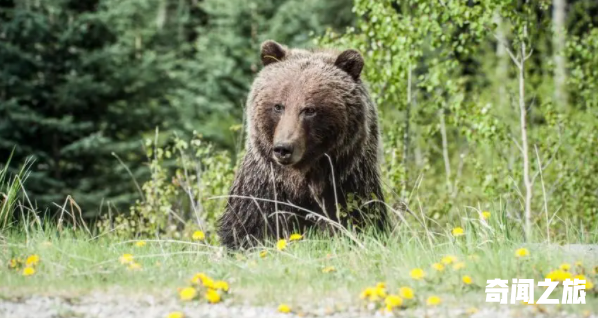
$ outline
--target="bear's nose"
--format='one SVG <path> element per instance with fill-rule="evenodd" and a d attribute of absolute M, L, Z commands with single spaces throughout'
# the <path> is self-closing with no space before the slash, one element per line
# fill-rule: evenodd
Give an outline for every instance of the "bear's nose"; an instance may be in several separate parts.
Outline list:
<path fill-rule="evenodd" d="M 293 147 L 292 144 L 288 143 L 276 143 L 278 144 L 274 145 L 273 151 L 275 156 L 277 160 L 283 161 L 288 161 L 291 157 L 293 151 Z"/>

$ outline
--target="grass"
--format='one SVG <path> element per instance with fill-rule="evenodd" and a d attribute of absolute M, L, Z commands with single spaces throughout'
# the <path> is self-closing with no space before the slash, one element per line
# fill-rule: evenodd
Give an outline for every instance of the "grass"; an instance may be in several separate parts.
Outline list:
<path fill-rule="evenodd" d="M 303 240 L 290 243 L 284 251 L 277 251 L 274 241 L 254 250 L 236 253 L 226 253 L 220 246 L 181 240 L 144 240 L 147 244 L 142 247 L 135 246 L 135 241 L 126 241 L 110 236 L 93 238 L 81 231 L 63 230 L 60 234 L 54 229 L 19 231 L 7 232 L 0 254 L 1 263 L 7 264 L 11 258 L 36 254 L 40 256 L 41 261 L 35 275 L 27 277 L 5 267 L 0 272 L 0 293 L 5 297 L 39 294 L 79 295 L 88 292 L 118 288 L 121 293 L 151 293 L 171 295 L 176 298 L 176 288 L 187 286 L 190 278 L 197 272 L 203 272 L 214 278 L 228 281 L 231 287 L 233 304 L 247 303 L 274 307 L 281 303 L 287 303 L 294 307 L 312 308 L 328 304 L 330 300 L 341 307 L 359 304 L 361 290 L 385 281 L 389 293 L 396 293 L 399 287 L 408 286 L 414 289 L 418 304 L 410 303 L 414 307 L 424 307 L 427 296 L 438 295 L 443 301 L 442 308 L 475 306 L 479 308 L 498 305 L 484 304 L 486 279 L 534 278 L 536 282 L 565 262 L 572 264 L 571 272 L 579 272 L 583 269 L 574 265 L 576 261 L 582 262 L 585 274 L 592 281 L 598 283 L 598 278 L 593 270 L 598 263 L 595 254 L 572 255 L 554 245 L 542 244 L 524 245 L 520 237 L 512 232 L 494 231 L 504 226 L 499 220 L 491 221 L 486 228 L 473 221 L 465 223 L 464 236 L 454 237 L 449 232 L 442 234 L 420 231 L 406 225 L 399 226 L 390 237 L 378 238 L 365 234 L 358 238 L 363 247 L 343 235 L 333 238 L 308 233 Z M 436 272 L 430 265 L 451 254 L 466 265 L 464 269 L 454 270 L 451 263 L 441 272 Z M 595 290 L 586 296 L 587 305 L 563 306 L 564 310 L 582 311 L 597 309 L 598 305 Z M 142 270 L 132 271 L 119 262 L 119 257 L 126 253 L 133 254 L 136 261 L 142 266 Z M 416 281 L 408 275 L 413 268 L 421 268 L 427 273 L 424 280 Z M 529 256 L 517 258 L 514 250 L 523 246 L 529 249 Z M 473 284 L 465 285 L 462 281 L 463 274 L 473 278 Z M 561 298 L 563 292 L 560 286 L 550 298 Z M 331 265 L 335 270 L 324 274 L 322 269 Z M 535 299 L 539 298 L 543 291 L 536 288 Z M 596 243 L 595 237 L 586 238 L 587 242 Z M 263 259 L 260 254 L 264 249 L 269 253 Z"/>

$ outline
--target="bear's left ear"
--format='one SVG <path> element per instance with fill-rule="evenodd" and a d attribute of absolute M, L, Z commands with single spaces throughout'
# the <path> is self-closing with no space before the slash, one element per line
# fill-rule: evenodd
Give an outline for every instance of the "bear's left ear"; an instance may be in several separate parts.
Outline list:
<path fill-rule="evenodd" d="M 337 58 L 335 62 L 335 65 L 346 72 L 350 75 L 356 80 L 358 80 L 364 65 L 364 61 L 361 55 L 358 51 L 351 49 L 342 52 Z"/>

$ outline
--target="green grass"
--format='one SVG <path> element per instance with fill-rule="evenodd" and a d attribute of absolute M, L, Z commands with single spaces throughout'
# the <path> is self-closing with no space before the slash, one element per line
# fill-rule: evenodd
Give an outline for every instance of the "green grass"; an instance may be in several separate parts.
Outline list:
<path fill-rule="evenodd" d="M 523 259 L 515 258 L 514 251 L 525 244 L 511 231 L 508 238 L 500 229 L 502 225 L 498 221 L 491 221 L 488 228 L 480 226 L 481 222 L 469 221 L 465 223 L 465 236 L 456 238 L 448 234 L 436 234 L 404 225 L 399 227 L 388 237 L 376 239 L 371 235 L 357 236 L 358 243 L 342 235 L 332 238 L 308 234 L 304 240 L 291 243 L 283 252 L 275 250 L 273 242 L 255 250 L 230 254 L 218 246 L 179 240 L 147 240 L 147 246 L 137 248 L 132 241 L 125 241 L 106 235 L 95 239 L 83 232 L 44 230 L 13 231 L 5 236 L 0 255 L 1 263 L 6 264 L 14 257 L 37 254 L 42 258 L 35 276 L 25 277 L 5 266 L 0 271 L 0 292 L 4 297 L 37 294 L 79 295 L 86 292 L 117 288 L 124 293 L 169 293 L 176 298 L 176 288 L 186 286 L 193 273 L 203 272 L 214 278 L 228 281 L 231 287 L 233 303 L 246 303 L 273 306 L 283 302 L 298 306 L 312 307 L 322 305 L 326 298 L 343 307 L 360 303 L 359 295 L 362 290 L 379 282 L 386 282 L 389 292 L 396 292 L 401 285 L 413 287 L 421 307 L 429 295 L 439 295 L 443 300 L 444 306 L 483 307 L 485 298 L 484 288 L 486 279 L 533 278 L 537 281 L 564 262 L 583 261 L 586 276 L 598 284 L 598 277 L 591 271 L 598 263 L 595 253 L 576 256 L 568 254 L 554 245 L 542 244 L 527 245 L 531 255 Z M 435 273 L 430 266 L 446 255 L 453 255 L 467 264 L 464 269 L 457 271 L 448 266 L 443 273 Z M 118 261 L 123 253 L 131 253 L 144 268 L 140 271 L 130 271 Z M 569 306 L 564 310 L 592 310 L 598 307 L 595 291 L 586 296 L 587 305 Z M 410 269 L 422 267 L 427 273 L 426 281 L 416 281 L 409 277 Z M 466 287 L 461 281 L 462 274 L 473 277 L 474 284 Z M 337 270 L 329 274 L 321 272 L 324 266 L 332 266 Z M 259 257 L 259 251 L 268 250 L 266 258 Z M 542 290 L 536 289 L 535 300 L 541 296 Z M 555 292 L 551 298 L 562 297 L 562 292 Z M 478 260 L 472 260 L 470 255 L 477 255 Z M 594 237 L 586 242 L 596 242 Z"/>

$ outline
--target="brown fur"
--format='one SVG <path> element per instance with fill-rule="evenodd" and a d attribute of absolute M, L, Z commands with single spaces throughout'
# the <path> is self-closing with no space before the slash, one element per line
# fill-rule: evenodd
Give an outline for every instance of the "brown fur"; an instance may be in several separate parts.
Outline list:
<path fill-rule="evenodd" d="M 236 175 L 226 210 L 220 221 L 219 234 L 224 245 L 233 248 L 248 247 L 268 237 L 283 237 L 294 231 L 303 231 L 312 226 L 330 229 L 329 223 L 321 215 L 346 226 L 351 225 L 361 228 L 368 224 L 385 225 L 386 210 L 382 202 L 365 203 L 374 199 L 383 201 L 378 172 L 378 156 L 380 148 L 377 111 L 359 77 L 363 66 L 363 59 L 357 51 L 349 50 L 340 53 L 333 51 L 310 51 L 285 48 L 274 41 L 266 41 L 262 46 L 262 62 L 265 66 L 255 79 L 247 103 L 247 153 Z M 276 145 L 292 145 L 292 154 L 284 165 L 275 154 Z M 359 201 L 358 209 L 354 205 L 344 214 L 338 212 L 336 201 L 341 209 L 346 211 L 351 194 Z"/>

